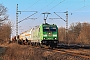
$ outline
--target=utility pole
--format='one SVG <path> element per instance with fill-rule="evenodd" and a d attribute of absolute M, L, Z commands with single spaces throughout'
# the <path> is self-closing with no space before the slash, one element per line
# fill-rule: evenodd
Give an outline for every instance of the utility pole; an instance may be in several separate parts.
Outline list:
<path fill-rule="evenodd" d="M 48 14 L 51 14 L 51 13 L 48 13 L 49 12 L 41 13 L 44 14 L 44 20 L 46 25 L 46 20 L 48 16 Z M 47 16 L 45 17 L 45 15 Z M 47 14 L 47 15 L 46 14 Z"/>
<path fill-rule="evenodd" d="M 66 36 L 67 44 L 69 42 L 68 39 L 68 11 L 66 11 Z"/>
<path fill-rule="evenodd" d="M 16 36 L 17 44 L 19 39 L 18 34 L 18 23 L 19 23 L 27 19 L 31 19 L 28 17 L 30 17 L 37 13 L 37 11 L 18 11 L 18 5 L 17 3 L 16 10 Z M 22 20 L 18 22 L 18 15 L 20 13 L 21 15 L 21 12 L 36 12 Z M 35 18 L 30 18 L 33 19 L 37 19 Z M 19 12 L 19 13 L 18 13 L 18 12 Z"/>
<path fill-rule="evenodd" d="M 18 5 L 17 3 L 16 10 L 16 38 L 18 44 L 18 37 L 17 39 L 18 35 Z"/>

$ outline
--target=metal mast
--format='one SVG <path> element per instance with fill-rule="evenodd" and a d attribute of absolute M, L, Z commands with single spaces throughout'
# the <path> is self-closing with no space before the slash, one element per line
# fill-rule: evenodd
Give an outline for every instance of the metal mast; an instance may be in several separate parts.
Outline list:
<path fill-rule="evenodd" d="M 17 3 L 16 10 L 16 38 L 18 44 L 18 37 L 17 39 L 18 35 L 18 5 Z"/>
<path fill-rule="evenodd" d="M 68 11 L 66 11 L 66 39 L 68 43 Z"/>

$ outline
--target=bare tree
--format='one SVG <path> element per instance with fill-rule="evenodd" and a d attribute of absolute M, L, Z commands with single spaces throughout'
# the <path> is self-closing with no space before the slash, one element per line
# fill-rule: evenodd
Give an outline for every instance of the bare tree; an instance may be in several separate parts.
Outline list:
<path fill-rule="evenodd" d="M 5 41 L 9 40 L 10 39 L 11 31 L 11 23 L 9 21 L 6 25 L 6 23 L 2 25 L 2 37 L 4 40 Z"/>
<path fill-rule="evenodd" d="M 65 28 L 64 27 L 60 27 L 58 30 L 58 35 L 60 43 L 61 42 L 65 42 Z"/>
<path fill-rule="evenodd" d="M 84 23 L 86 22 L 82 23 L 78 22 L 77 23 L 73 23 L 71 24 L 69 29 L 68 30 L 68 43 L 71 44 L 84 44 L 82 45 L 89 44 L 90 46 L 90 23 Z M 60 27 L 59 30 L 59 40 L 62 41 L 66 42 L 64 38 L 65 34 L 64 30 L 65 31 L 66 30 Z"/>
<path fill-rule="evenodd" d="M 79 22 L 75 23 L 76 24 L 72 23 L 69 29 L 68 36 L 68 40 L 69 38 L 70 43 L 76 43 L 76 39 L 77 39 L 80 33 L 81 29 L 81 23 Z"/>
<path fill-rule="evenodd" d="M 5 7 L 1 4 L 0 5 L 0 43 L 3 43 L 4 41 L 4 43 L 10 39 L 11 31 L 11 24 L 9 20 L 8 19 L 8 15 L 6 14 L 7 12 L 7 8 Z"/>
<path fill-rule="evenodd" d="M 90 44 L 90 32 L 89 34 L 90 30 L 90 24 L 88 23 L 82 23 L 82 28 L 80 32 L 80 34 L 76 40 L 79 41 L 80 44 Z"/>
<path fill-rule="evenodd" d="M 8 19 L 8 15 L 6 14 L 7 10 L 6 6 L 5 8 L 1 3 L 0 6 L 0 27 L 6 19 L 7 21 Z"/>

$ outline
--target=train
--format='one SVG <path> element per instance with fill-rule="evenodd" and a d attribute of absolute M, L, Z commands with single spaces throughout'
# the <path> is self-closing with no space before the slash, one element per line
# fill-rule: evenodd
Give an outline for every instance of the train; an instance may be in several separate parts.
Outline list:
<path fill-rule="evenodd" d="M 90 45 L 86 45 L 74 44 L 65 44 L 61 42 L 59 42 L 58 35 L 58 29 L 57 25 L 53 24 L 43 23 L 45 24 L 42 24 L 38 26 L 36 26 L 28 30 L 23 32 L 19 35 L 18 35 L 16 40 L 16 36 L 12 38 L 12 40 L 8 42 L 12 43 L 11 42 L 15 43 L 15 42 L 22 45 L 22 44 L 26 45 L 29 44 L 27 45 L 31 45 L 34 46 L 32 45 L 37 46 L 41 46 L 42 48 L 43 45 L 48 46 L 52 48 L 54 47 L 59 48 L 76 48 L 74 49 L 79 48 L 81 48 L 90 49 Z"/>
<path fill-rule="evenodd" d="M 58 28 L 56 24 L 51 24 L 45 23 L 38 26 L 33 27 L 35 28 L 31 28 L 31 29 L 24 32 L 19 35 L 19 41 L 17 41 L 21 44 L 26 44 L 39 45 L 44 45 L 52 47 L 52 46 L 56 46 L 58 43 Z"/>

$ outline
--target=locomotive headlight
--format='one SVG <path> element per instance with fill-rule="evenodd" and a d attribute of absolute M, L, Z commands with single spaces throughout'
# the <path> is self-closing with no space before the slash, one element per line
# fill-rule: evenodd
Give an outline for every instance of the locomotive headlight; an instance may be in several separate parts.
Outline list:
<path fill-rule="evenodd" d="M 57 37 L 57 35 L 53 35 L 53 37 Z"/>
<path fill-rule="evenodd" d="M 51 34 L 50 32 L 49 34 Z"/>
<path fill-rule="evenodd" d="M 45 37 L 44 39 L 46 39 Z"/>
<path fill-rule="evenodd" d="M 47 37 L 47 35 L 42 35 L 45 37 Z"/>
<path fill-rule="evenodd" d="M 56 40 L 58 38 L 53 38 Z"/>

